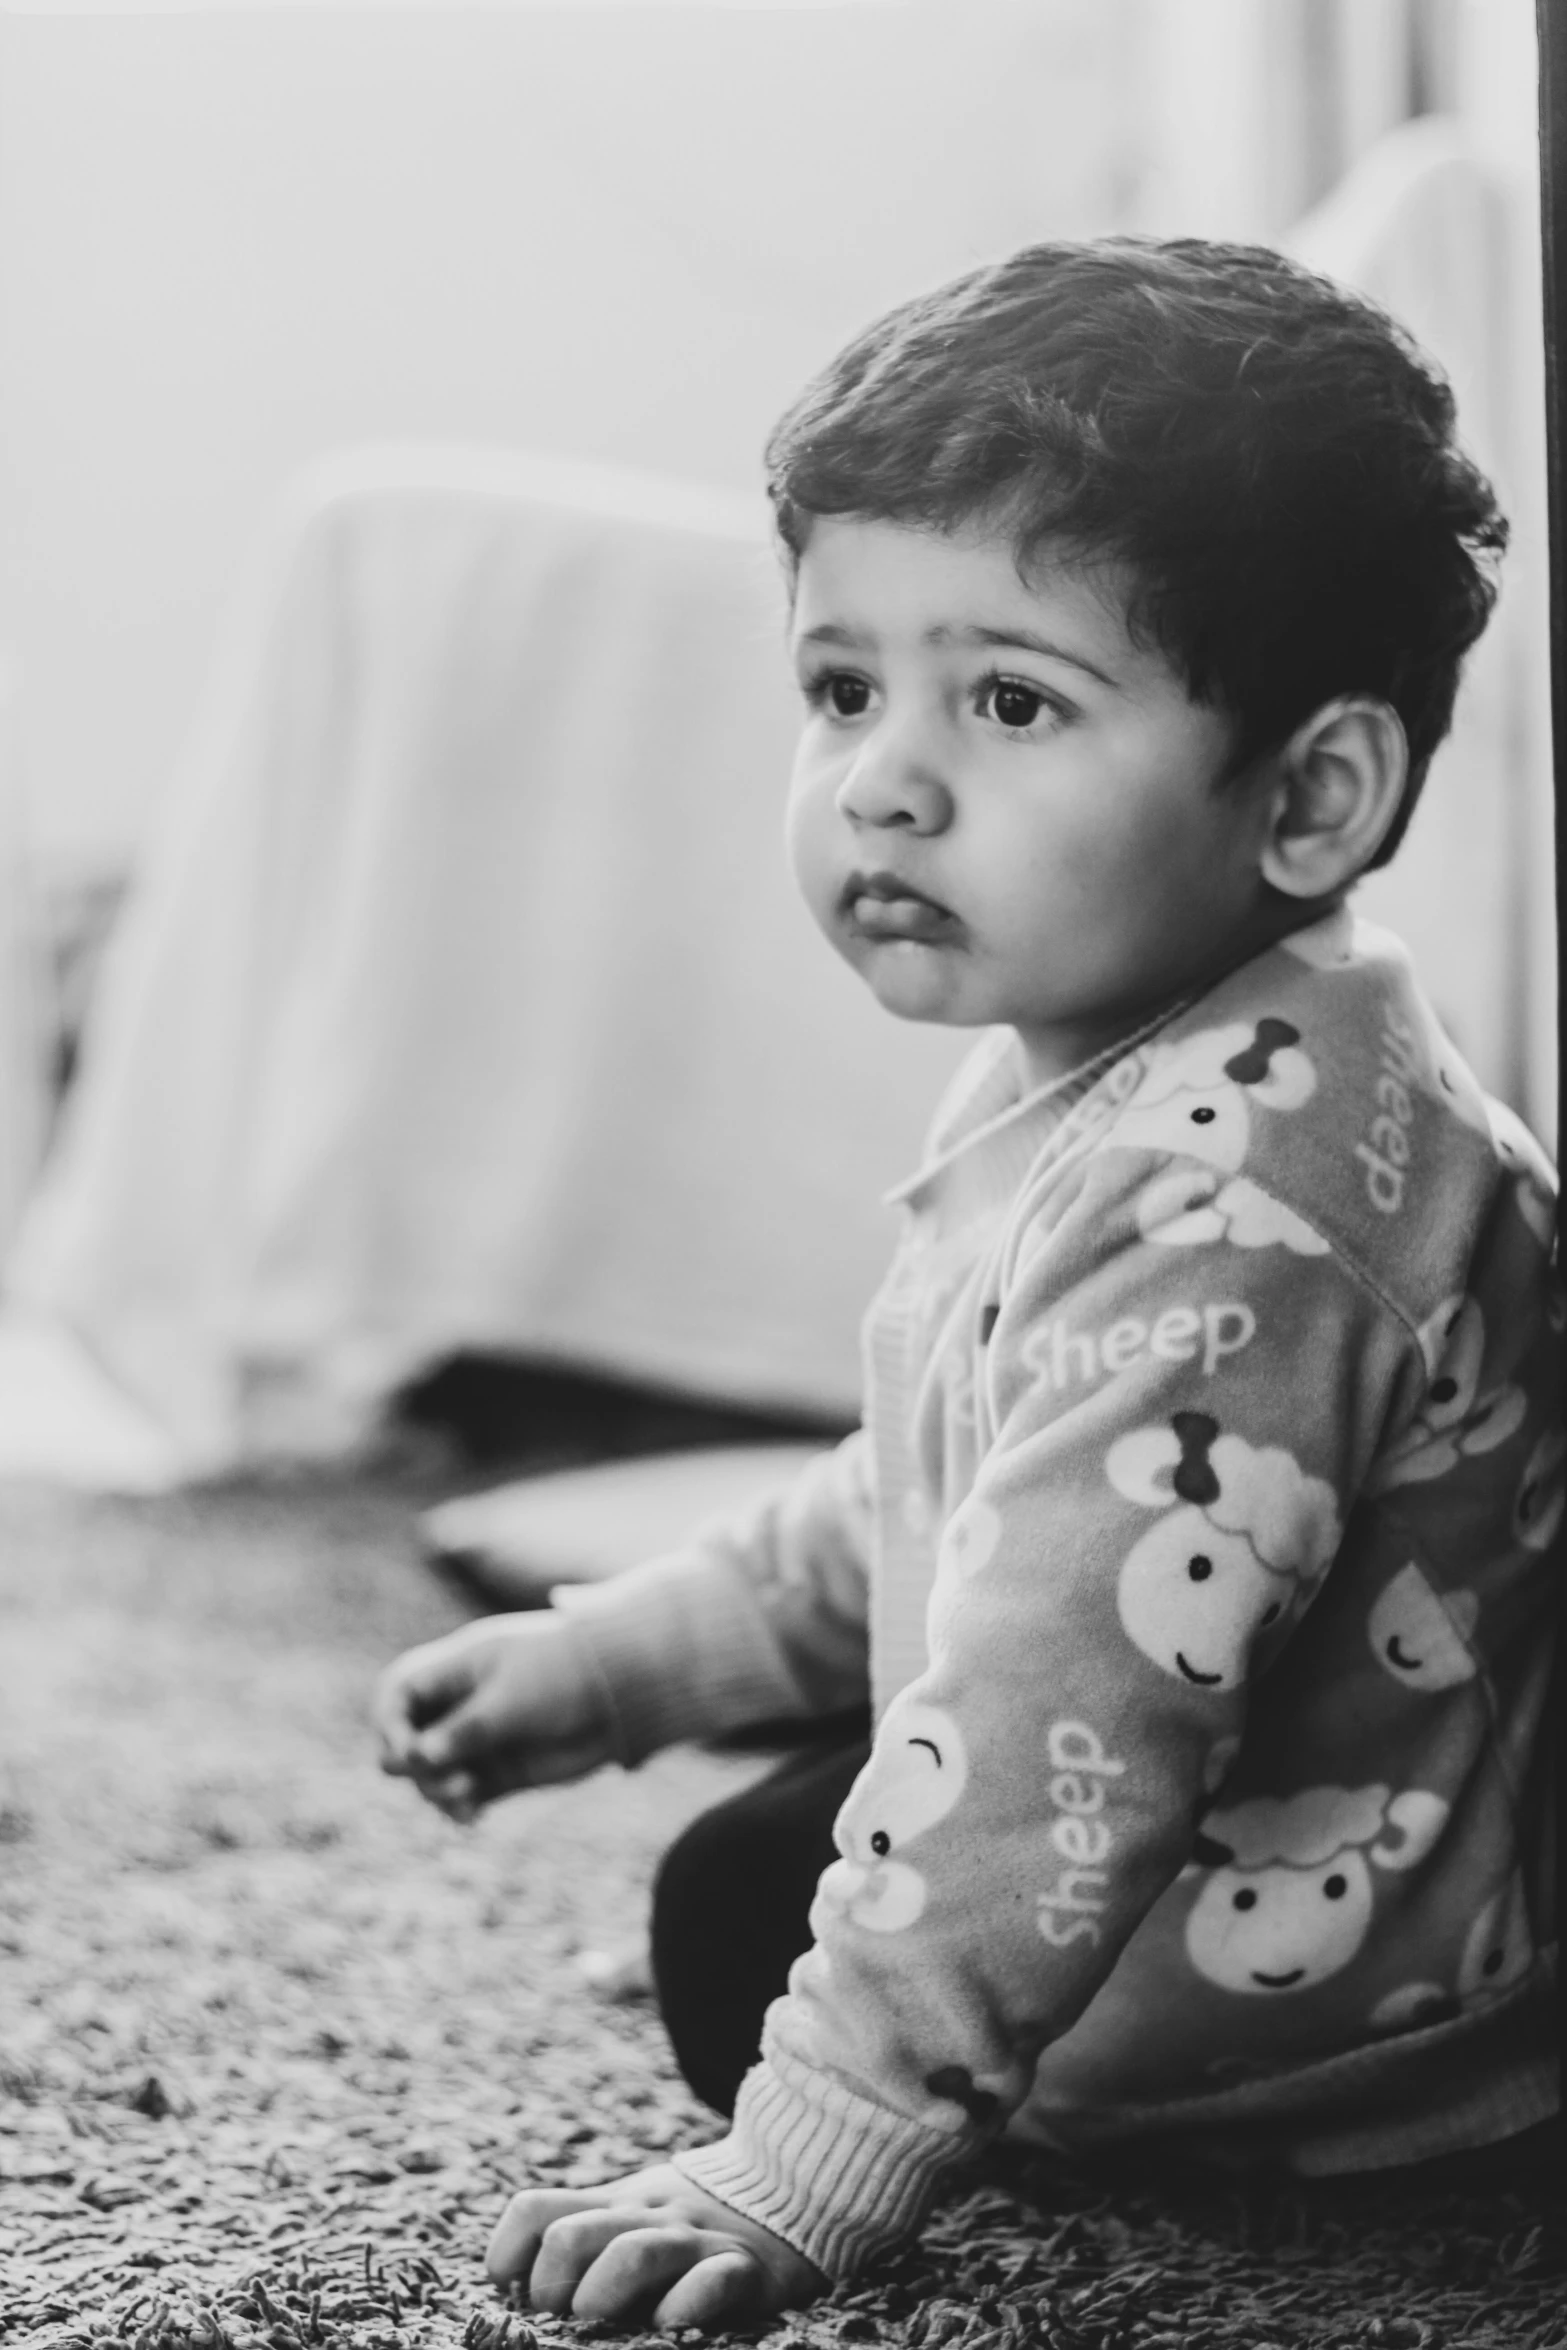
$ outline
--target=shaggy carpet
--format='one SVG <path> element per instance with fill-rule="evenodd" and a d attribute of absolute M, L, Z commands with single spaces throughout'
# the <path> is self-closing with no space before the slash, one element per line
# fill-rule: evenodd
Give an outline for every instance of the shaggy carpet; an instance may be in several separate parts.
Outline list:
<path fill-rule="evenodd" d="M 458 1621 L 460 1602 L 430 1579 L 412 1540 L 413 1496 L 389 1482 L 110 1505 L 15 1489 L 0 1494 L 0 2340 L 74 2350 L 111 2343 L 140 2350 L 390 2350 L 395 2343 L 524 2350 L 606 2333 L 505 2308 L 482 2280 L 481 2249 L 509 2190 L 523 2181 L 596 2181 L 716 2131 L 678 2083 L 649 2009 L 602 2004 L 581 1980 L 577 1954 L 635 1933 L 656 1855 L 675 1827 L 756 1763 L 691 1753 L 505 1804 L 470 1831 L 456 1830 L 374 1769 L 366 1709 L 376 1669 L 402 1646 Z M 1567 2344 L 1567 2239 L 1555 2177 L 1498 2159 L 1483 2188 L 1365 2182 L 1307 2191 L 1090 2175 L 996 2159 L 938 2207 L 918 2243 L 854 2285 L 771 2329 L 773 2350 L 883 2341 L 940 2350 L 1544 2350 Z"/>

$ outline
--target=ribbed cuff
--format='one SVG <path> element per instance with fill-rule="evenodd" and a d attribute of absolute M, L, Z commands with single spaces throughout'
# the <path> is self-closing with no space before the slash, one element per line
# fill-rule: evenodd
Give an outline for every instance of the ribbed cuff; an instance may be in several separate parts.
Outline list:
<path fill-rule="evenodd" d="M 893 2114 L 774 2049 L 743 2081 L 729 2137 L 673 2157 L 676 2164 L 695 2184 L 780 2237 L 835 2281 L 841 2281 L 917 2229 L 941 2175 L 961 2159 L 968 2142 Z"/>
<path fill-rule="evenodd" d="M 553 1607 L 568 1620 L 606 1691 L 611 1710 L 616 1759 L 630 1767 L 673 1742 L 714 1738 L 748 1723 L 786 1718 L 802 1711 L 799 1692 L 783 1664 L 777 1643 L 743 1579 L 725 1559 L 694 1552 L 668 1554 L 596 1584 L 559 1586 L 552 1594 Z"/>

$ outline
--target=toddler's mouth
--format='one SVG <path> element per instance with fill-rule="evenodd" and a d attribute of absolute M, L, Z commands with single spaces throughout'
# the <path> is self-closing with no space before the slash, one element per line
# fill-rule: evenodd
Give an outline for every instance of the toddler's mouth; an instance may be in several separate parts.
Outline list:
<path fill-rule="evenodd" d="M 851 873 L 842 893 L 842 905 L 851 924 L 866 938 L 930 942 L 950 936 L 957 929 L 957 918 L 950 910 L 894 874 L 885 872 Z"/>

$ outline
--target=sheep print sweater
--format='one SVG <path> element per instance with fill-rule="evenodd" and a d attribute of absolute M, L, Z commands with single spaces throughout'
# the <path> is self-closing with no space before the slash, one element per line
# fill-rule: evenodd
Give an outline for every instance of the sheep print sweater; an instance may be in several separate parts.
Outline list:
<path fill-rule="evenodd" d="M 1556 2110 L 1548 1707 L 1563 1482 L 1551 1168 L 1520 1122 L 1485 1099 L 1437 1025 L 1398 942 L 1341 913 L 1293 936 L 1065 1080 L 1029 1091 L 1010 1031 L 984 1037 L 939 1112 L 924 1166 L 900 1191 L 902 1238 L 866 1324 L 866 1426 L 758 1510 L 604 1585 L 556 1595 L 611 1693 L 624 1760 L 749 1721 L 832 1713 L 872 1695 L 877 1728 L 810 1915 L 815 1945 L 795 1964 L 726 2138 L 677 2158 L 691 2178 L 840 2278 L 915 2226 L 939 2178 L 999 2131 L 1069 2150 L 1156 2138 L 1215 2159 L 1323 2172 L 1385 2166 L 1501 2139 Z"/>

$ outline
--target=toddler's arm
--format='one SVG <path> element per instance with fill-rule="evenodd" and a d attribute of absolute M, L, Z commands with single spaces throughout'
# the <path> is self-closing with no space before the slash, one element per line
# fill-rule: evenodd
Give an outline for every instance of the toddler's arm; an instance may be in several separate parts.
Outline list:
<path fill-rule="evenodd" d="M 862 1437 L 855 1435 L 751 1511 L 699 1528 L 686 1548 L 599 1584 L 561 1588 L 551 1609 L 485 1619 L 405 1654 L 383 1676 L 374 1706 L 384 1770 L 411 1778 L 425 1796 L 456 1819 L 470 1820 L 482 1806 L 508 1792 L 582 1775 L 610 1759 L 632 1764 L 677 1739 L 711 1737 L 748 1723 L 844 1710 L 865 1696 L 865 1597 L 869 1523 Z"/>
<path fill-rule="evenodd" d="M 668 1743 L 715 1737 L 759 1722 L 806 1718 L 843 1711 L 864 1702 L 867 1694 L 867 1589 L 872 1517 L 866 1439 L 858 1431 L 751 1509 L 711 1520 L 680 1550 L 600 1582 L 557 1590 L 554 1603 L 583 1644 L 610 1697 L 617 1760 L 633 1765 Z"/>

